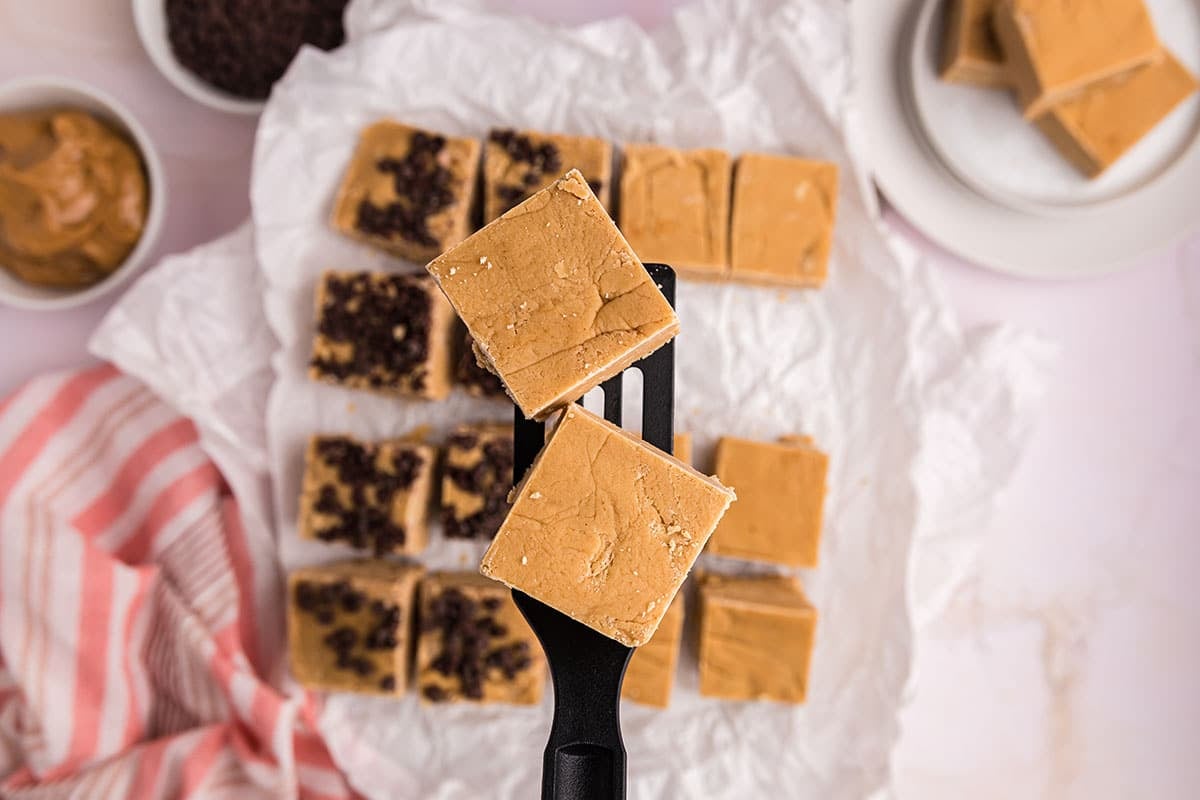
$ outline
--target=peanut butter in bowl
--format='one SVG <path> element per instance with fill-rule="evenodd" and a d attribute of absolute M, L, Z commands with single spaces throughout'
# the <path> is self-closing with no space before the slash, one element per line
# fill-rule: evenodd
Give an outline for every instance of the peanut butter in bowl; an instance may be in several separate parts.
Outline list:
<path fill-rule="evenodd" d="M 127 260 L 143 233 L 148 217 L 149 193 L 146 170 L 136 145 L 116 128 L 88 112 L 70 107 L 0 113 L 0 267 L 27 284 L 70 290 L 90 286 L 107 278 Z"/>

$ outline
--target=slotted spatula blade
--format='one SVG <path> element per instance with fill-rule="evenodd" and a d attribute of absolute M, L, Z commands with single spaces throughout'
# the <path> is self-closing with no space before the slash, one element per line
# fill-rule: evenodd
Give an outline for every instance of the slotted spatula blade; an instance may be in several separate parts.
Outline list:
<path fill-rule="evenodd" d="M 546 655 L 554 688 L 555 709 L 549 739 L 544 755 L 542 800 L 624 800 L 626 793 L 626 756 L 620 729 L 619 712 L 620 688 L 632 650 L 521 592 L 514 590 L 512 596 L 537 636 Z M 666 452 L 673 452 L 674 424 L 674 340 L 631 366 L 642 373 L 642 436 L 646 442 Z M 514 433 L 514 485 L 520 481 L 545 443 L 545 423 L 528 420 L 516 409 Z M 618 426 L 622 425 L 623 372 L 602 384 L 605 419 Z M 670 304 L 675 305 L 675 274 L 668 265 L 646 264 L 647 270 Z"/>

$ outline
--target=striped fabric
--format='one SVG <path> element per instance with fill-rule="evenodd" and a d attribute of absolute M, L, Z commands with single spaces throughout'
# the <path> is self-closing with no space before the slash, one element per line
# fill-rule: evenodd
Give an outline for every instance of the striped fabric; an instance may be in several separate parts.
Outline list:
<path fill-rule="evenodd" d="M 278 581 L 277 565 L 253 562 L 234 499 L 199 443 L 196 428 L 136 381 L 107 366 L 37 379 L 0 404 L 0 796 L 7 798 L 341 798 L 354 796 L 314 730 L 314 700 L 302 692 L 282 693 L 265 679 L 272 659 L 258 649 L 256 630 L 282 624 L 254 602 L 258 581 Z"/>

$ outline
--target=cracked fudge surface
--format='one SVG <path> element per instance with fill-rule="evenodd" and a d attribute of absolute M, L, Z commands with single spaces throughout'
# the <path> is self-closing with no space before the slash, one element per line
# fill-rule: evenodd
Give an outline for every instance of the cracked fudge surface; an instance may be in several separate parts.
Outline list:
<path fill-rule="evenodd" d="M 578 171 L 572 171 L 427 265 L 472 335 L 478 356 L 504 381 L 507 391 L 528 418 L 543 418 L 556 408 L 572 401 L 670 340 L 678 332 L 678 317 Z"/>
<path fill-rule="evenodd" d="M 724 436 L 717 444 L 715 468 L 718 478 L 737 492 L 739 500 L 721 522 L 709 545 L 709 552 L 717 555 L 810 568 L 818 565 L 828 464 L 828 456 L 815 448 L 807 437 L 785 437 L 777 443 L 751 441 Z"/>
<path fill-rule="evenodd" d="M 1091 85 L 1070 99 L 1055 106 L 1036 120 L 1036 124 L 1066 158 L 1089 178 L 1100 175 L 1155 127 L 1197 88 L 1197 79 L 1172 54 L 1164 50 L 1157 62 Z"/>
<path fill-rule="evenodd" d="M 711 149 L 681 150 L 650 144 L 633 144 L 625 147 L 621 179 L 620 228 L 633 248 L 644 261 L 669 263 L 683 276 L 714 279 L 725 277 L 729 262 L 729 225 L 732 160 L 727 152 Z"/>
<path fill-rule="evenodd" d="M 377 246 L 401 258 L 422 264 L 465 238 L 470 231 L 470 219 L 478 170 L 480 143 L 474 139 L 450 137 L 385 119 L 364 128 L 334 204 L 333 224 L 339 231 Z"/>
<path fill-rule="evenodd" d="M 381 556 L 395 553 L 414 554 L 423 550 L 427 543 L 427 510 L 432 487 L 434 449 L 426 445 L 402 440 L 367 443 L 345 436 L 315 436 L 309 442 L 302 486 L 299 519 L 301 538 L 343 544 Z"/>
<path fill-rule="evenodd" d="M 803 703 L 807 694 L 809 669 L 815 638 L 817 612 L 807 599 L 798 580 L 782 576 L 760 576 L 740 577 L 706 574 L 699 578 L 700 649 L 699 653 L 700 695 L 731 700 L 771 700 L 795 703 Z"/>
<path fill-rule="evenodd" d="M 420 584 L 419 635 L 417 650 L 416 682 L 421 700 L 433 703 L 461 701 L 488 703 L 536 704 L 540 702 L 546 679 L 546 663 L 536 637 L 517 608 L 508 589 L 500 584 L 473 573 L 434 573 L 425 577 Z"/>
<path fill-rule="evenodd" d="M 942 80 L 988 87 L 1003 87 L 1010 83 L 1003 54 L 994 31 L 992 16 L 998 0 L 950 0 L 947 7 L 940 68 Z"/>
<path fill-rule="evenodd" d="M 423 570 L 418 566 L 375 561 L 351 561 L 297 570 L 289 576 L 288 630 L 292 673 L 300 683 L 310 688 L 392 695 L 402 695 L 407 688 L 411 625 L 417 581 Z"/>
<path fill-rule="evenodd" d="M 1006 56 L 1019 103 L 1026 117 L 1035 118 L 1091 83 L 1152 62 L 1161 50 L 1148 9 L 1143 0 L 999 0 L 993 14 L 994 29 Z"/>
<path fill-rule="evenodd" d="M 451 338 L 454 321 L 453 312 L 429 276 L 366 272 L 329 272 L 324 273 L 316 291 L 316 332 L 309 369 L 310 377 L 317 381 L 338 384 L 349 388 L 438 400 L 450 394 Z"/>
<path fill-rule="evenodd" d="M 838 168 L 836 164 L 791 157 L 744 153 L 739 159 L 736 171 L 731 232 L 731 278 L 737 281 L 809 288 L 820 287 L 827 278 L 838 200 Z"/>
<path fill-rule="evenodd" d="M 501 129 L 491 131 L 484 149 L 484 223 L 491 222 L 535 193 L 549 186 L 568 169 L 578 169 L 602 205 L 608 207 L 611 188 L 613 152 L 611 144 L 600 138 Z"/>
<path fill-rule="evenodd" d="M 718 521 L 735 497 L 733 491 L 580 407 L 569 406 L 519 488 L 514 505 L 481 563 L 481 573 L 522 591 L 627 646 L 636 647 L 648 642 Z"/>
<path fill-rule="evenodd" d="M 507 498 L 512 485 L 514 461 L 513 429 L 510 424 L 487 424 L 459 426 L 447 440 L 442 470 L 441 497 L 441 514 L 445 535 L 450 538 L 491 539 L 498 530 L 509 509 Z"/>
<path fill-rule="evenodd" d="M 648 642 L 635 650 L 628 664 L 622 685 L 622 697 L 642 704 L 664 709 L 669 706 L 682 639 L 684 620 L 684 604 L 681 592 L 670 605 L 657 630 Z"/>

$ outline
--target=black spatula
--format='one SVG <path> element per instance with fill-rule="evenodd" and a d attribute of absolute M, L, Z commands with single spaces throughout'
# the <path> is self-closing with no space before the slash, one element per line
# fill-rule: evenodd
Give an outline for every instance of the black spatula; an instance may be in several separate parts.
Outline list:
<path fill-rule="evenodd" d="M 554 687 L 555 709 L 549 740 L 544 754 L 542 800 L 624 800 L 626 792 L 626 755 L 620 730 L 619 713 L 620 688 L 632 650 L 521 592 L 514 590 L 512 596 L 540 641 L 548 661 Z M 674 377 L 674 341 L 632 365 L 643 375 L 642 434 L 644 441 L 669 453 L 673 447 Z M 545 443 L 545 423 L 526 420 L 519 410 L 515 411 L 514 484 L 522 478 Z M 604 417 L 614 425 L 622 425 L 622 373 L 603 383 Z M 669 266 L 649 263 L 646 268 L 670 304 L 675 304 L 675 274 Z"/>

